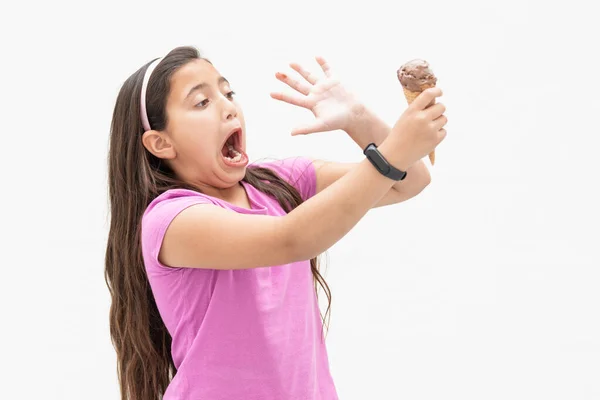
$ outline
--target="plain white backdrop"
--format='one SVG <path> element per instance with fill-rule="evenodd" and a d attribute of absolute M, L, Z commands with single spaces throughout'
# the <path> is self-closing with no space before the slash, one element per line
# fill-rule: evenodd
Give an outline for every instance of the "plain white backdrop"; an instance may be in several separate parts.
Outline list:
<path fill-rule="evenodd" d="M 349 2 L 276 1 L 40 2 L 1 6 L 2 75 L 3 276 L 0 282 L 2 363 L 0 397 L 8 399 L 118 399 L 116 360 L 109 336 L 108 315 L 110 300 L 103 276 L 108 221 L 106 163 L 110 118 L 120 84 L 143 64 L 179 45 L 196 45 L 230 81 L 245 111 L 250 160 L 302 155 L 340 161 L 361 161 L 361 150 L 341 131 L 291 138 L 291 128 L 314 117 L 309 111 L 270 99 L 269 92 L 285 88 L 274 76 L 276 71 L 292 72 L 287 63 L 295 61 L 318 72 L 313 56 L 323 55 L 348 88 L 391 125 L 407 107 L 395 73 L 400 64 L 416 57 L 428 60 L 438 76 L 449 118 L 447 139 L 439 146 L 429 188 L 405 203 L 371 211 L 350 233 L 328 251 L 325 275 L 333 293 L 331 329 L 327 340 L 332 371 L 341 400 L 386 399 L 579 399 L 600 399 L 600 286 L 598 162 L 600 90 L 596 18 L 592 2 L 470 1 L 387 2 L 370 0 L 353 5 Z"/>

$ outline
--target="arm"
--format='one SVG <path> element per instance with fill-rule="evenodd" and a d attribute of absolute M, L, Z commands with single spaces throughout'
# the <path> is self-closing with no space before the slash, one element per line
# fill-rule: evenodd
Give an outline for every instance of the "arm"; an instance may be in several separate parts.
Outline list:
<path fill-rule="evenodd" d="M 188 267 L 222 269 L 242 269 L 284 264 L 312 258 L 326 250 L 348 233 L 359 221 L 390 189 L 394 182 L 380 174 L 366 159 L 351 168 L 325 191 L 312 197 L 283 217 L 239 214 L 222 208 L 204 204 L 190 206 L 176 216 L 167 229 L 158 258 L 163 264 L 174 267 Z M 382 153 L 403 164 L 385 142 L 380 148 Z"/>
<path fill-rule="evenodd" d="M 431 182 L 431 177 L 428 169 L 424 162 L 421 160 L 407 168 L 408 174 L 404 180 L 396 182 L 378 203 L 373 207 L 379 207 L 398 203 L 409 199 L 420 193 Z M 375 143 L 378 147 L 385 139 L 391 130 L 389 126 L 372 112 L 364 107 L 354 112 L 358 113 L 354 121 L 346 131 L 359 147 L 363 149 L 370 143 Z M 321 160 L 313 160 L 317 174 L 317 193 L 324 189 L 351 170 L 357 164 L 351 163 L 344 163 L 332 162 Z"/>
<path fill-rule="evenodd" d="M 409 174 L 403 181 L 397 182 L 390 189 L 374 206 L 374 208 L 395 204 L 405 201 L 414 197 L 420 193 L 429 183 L 429 175 L 426 166 L 420 161 L 408 170 Z M 349 163 L 333 162 L 322 160 L 313 160 L 317 176 L 317 188 L 316 193 L 320 192 L 339 179 L 357 165 L 357 163 Z M 425 173 L 420 177 L 414 176 L 417 171 L 425 169 Z M 398 189 L 396 185 L 407 181 L 408 186 Z M 413 174 L 412 178 L 409 182 L 409 176 Z"/>

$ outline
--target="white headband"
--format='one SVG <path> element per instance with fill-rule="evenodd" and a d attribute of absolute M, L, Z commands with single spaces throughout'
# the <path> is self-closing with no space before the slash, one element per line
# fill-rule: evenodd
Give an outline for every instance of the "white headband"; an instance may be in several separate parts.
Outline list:
<path fill-rule="evenodd" d="M 149 65 L 145 72 L 141 90 L 140 107 L 140 111 L 142 123 L 145 132 L 151 130 L 150 124 L 148 118 L 146 108 L 146 94 L 148 82 L 152 73 L 157 65 L 162 60 L 162 56 L 161 58 L 156 59 L 153 63 Z"/>

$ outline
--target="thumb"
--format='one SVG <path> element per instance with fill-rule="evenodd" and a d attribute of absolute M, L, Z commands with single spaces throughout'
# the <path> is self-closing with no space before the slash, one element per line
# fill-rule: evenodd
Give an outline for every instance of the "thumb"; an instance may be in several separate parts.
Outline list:
<path fill-rule="evenodd" d="M 315 120 L 315 121 L 305 124 L 299 126 L 292 130 L 291 135 L 294 136 L 300 135 L 304 135 L 312 133 L 320 132 L 330 130 L 324 122 L 319 120 Z"/>

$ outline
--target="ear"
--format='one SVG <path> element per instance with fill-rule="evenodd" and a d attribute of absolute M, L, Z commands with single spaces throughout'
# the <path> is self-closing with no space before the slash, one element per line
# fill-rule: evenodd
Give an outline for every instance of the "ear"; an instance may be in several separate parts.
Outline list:
<path fill-rule="evenodd" d="M 158 131 L 154 130 L 150 130 L 145 132 L 142 137 L 142 142 L 145 148 L 154 155 L 159 158 L 164 159 L 174 159 L 176 155 L 175 149 L 169 138 L 165 133 Z"/>

